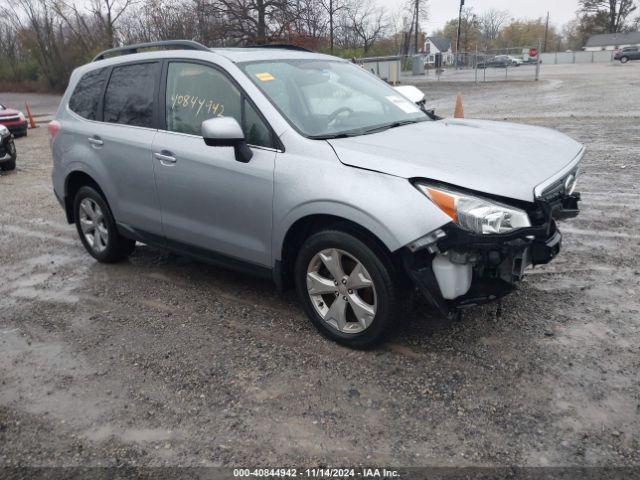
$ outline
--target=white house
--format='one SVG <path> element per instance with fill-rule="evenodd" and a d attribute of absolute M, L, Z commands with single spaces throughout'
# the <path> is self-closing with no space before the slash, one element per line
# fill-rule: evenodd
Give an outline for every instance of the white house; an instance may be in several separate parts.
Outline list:
<path fill-rule="evenodd" d="M 435 56 L 437 53 L 441 53 L 443 58 L 443 64 L 449 64 L 453 63 L 453 58 L 454 58 L 450 39 L 443 37 L 436 36 L 432 37 L 426 37 L 425 42 L 424 51 L 426 55 L 426 63 L 435 63 Z"/>
<path fill-rule="evenodd" d="M 585 51 L 609 51 L 631 46 L 640 46 L 640 32 L 630 32 L 626 33 L 604 34 L 591 36 L 588 40 L 584 48 Z"/>

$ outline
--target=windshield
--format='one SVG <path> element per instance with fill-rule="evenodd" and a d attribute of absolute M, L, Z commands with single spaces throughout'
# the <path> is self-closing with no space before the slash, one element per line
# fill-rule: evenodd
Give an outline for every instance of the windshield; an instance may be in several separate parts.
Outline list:
<path fill-rule="evenodd" d="M 291 125 L 304 135 L 313 138 L 330 138 L 365 134 L 405 124 L 428 120 L 428 116 L 416 105 L 389 86 L 362 68 L 348 62 L 319 60 L 276 60 L 241 64 L 241 68 L 283 115 Z"/>

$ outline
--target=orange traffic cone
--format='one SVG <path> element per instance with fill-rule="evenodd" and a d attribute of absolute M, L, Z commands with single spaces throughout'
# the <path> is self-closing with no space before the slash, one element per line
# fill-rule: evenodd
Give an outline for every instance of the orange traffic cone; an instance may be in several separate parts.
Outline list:
<path fill-rule="evenodd" d="M 464 110 L 462 100 L 462 95 L 463 94 L 459 93 L 456 98 L 456 101 L 454 114 L 454 118 L 464 118 Z"/>
<path fill-rule="evenodd" d="M 29 128 L 33 129 L 37 127 L 37 126 L 32 115 L 28 106 L 27 102 L 25 100 L 25 109 L 27 113 L 29 124 Z"/>

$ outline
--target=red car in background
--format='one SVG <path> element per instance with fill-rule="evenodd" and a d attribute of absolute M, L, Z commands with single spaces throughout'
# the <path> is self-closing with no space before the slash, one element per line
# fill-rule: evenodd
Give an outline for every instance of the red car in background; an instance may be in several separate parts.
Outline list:
<path fill-rule="evenodd" d="M 0 105 L 0 125 L 5 125 L 14 136 L 26 136 L 28 123 L 23 113 L 17 110 L 11 109 L 1 104 Z"/>

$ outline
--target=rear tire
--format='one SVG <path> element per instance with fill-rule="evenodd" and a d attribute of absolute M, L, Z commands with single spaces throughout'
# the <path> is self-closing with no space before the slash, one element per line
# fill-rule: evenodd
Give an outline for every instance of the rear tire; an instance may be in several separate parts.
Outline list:
<path fill-rule="evenodd" d="M 367 244 L 353 235 L 340 230 L 323 230 L 306 239 L 297 256 L 294 273 L 297 294 L 305 312 L 316 328 L 325 336 L 345 346 L 361 349 L 369 348 L 379 343 L 398 322 L 401 303 L 397 280 L 392 263 L 379 246 Z"/>
<path fill-rule="evenodd" d="M 626 57 L 621 57 L 620 61 L 622 64 L 626 64 L 629 60 L 629 58 L 625 56 Z"/>
<path fill-rule="evenodd" d="M 117 229 L 115 221 L 108 205 L 102 194 L 92 187 L 83 185 L 77 192 L 74 201 L 74 215 L 77 231 L 86 250 L 97 260 L 102 263 L 113 263 L 122 260 L 132 253 L 135 247 L 135 242 L 120 235 Z"/>

